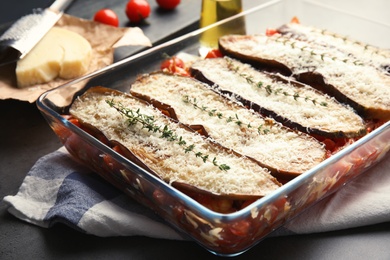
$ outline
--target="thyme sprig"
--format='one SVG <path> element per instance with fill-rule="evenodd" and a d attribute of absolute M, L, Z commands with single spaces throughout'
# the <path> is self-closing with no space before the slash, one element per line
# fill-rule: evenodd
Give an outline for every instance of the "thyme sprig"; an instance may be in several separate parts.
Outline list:
<path fill-rule="evenodd" d="M 225 116 L 220 112 L 215 109 L 212 109 L 204 105 L 199 105 L 199 104 L 196 98 L 191 99 L 188 95 L 184 95 L 183 98 L 183 102 L 187 104 L 191 104 L 195 109 L 198 109 L 206 113 L 211 117 L 217 117 L 218 119 L 225 120 L 227 124 L 228 123 L 234 123 L 240 127 L 245 127 L 249 129 L 255 127 L 253 126 L 252 126 L 250 122 L 246 123 L 240 120 L 238 115 L 236 113 L 234 117 L 232 116 Z M 256 127 L 258 134 L 266 134 L 270 132 L 270 128 L 264 128 L 264 124 L 262 124 Z"/>
<path fill-rule="evenodd" d="M 345 42 L 350 42 L 351 44 L 360 46 L 364 51 L 369 51 L 370 53 L 384 57 L 386 57 L 381 51 L 380 49 L 375 47 L 375 46 L 359 41 L 355 40 L 352 39 L 347 36 L 343 36 L 333 32 L 331 32 L 325 29 L 320 29 L 316 30 L 311 30 L 315 32 L 316 31 L 321 34 L 324 35 L 329 36 L 336 39 L 339 39 Z"/>
<path fill-rule="evenodd" d="M 306 52 L 310 54 L 310 56 L 319 56 L 322 61 L 325 61 L 325 58 L 329 58 L 330 60 L 335 61 L 337 60 L 346 63 L 351 63 L 357 66 L 363 66 L 364 64 L 363 62 L 357 59 L 351 59 L 349 58 L 341 59 L 335 56 L 331 56 L 331 54 L 323 53 L 318 53 L 311 49 L 307 47 L 309 46 L 304 46 L 300 47 L 296 45 L 297 42 L 283 36 L 284 35 L 280 35 L 274 38 L 275 42 L 281 43 L 284 45 L 289 45 L 293 49 L 298 49 L 302 52 Z"/>
<path fill-rule="evenodd" d="M 260 81 L 256 83 L 252 76 L 245 73 L 240 72 L 240 70 L 239 66 L 234 66 L 232 61 L 228 59 L 228 69 L 236 73 L 240 76 L 244 78 L 247 82 L 248 83 L 258 88 L 259 89 L 264 89 L 267 93 L 269 95 L 273 94 L 275 95 L 279 95 L 281 94 L 287 97 L 291 97 L 295 100 L 302 99 L 307 102 L 309 101 L 313 103 L 315 105 L 319 104 L 320 105 L 326 107 L 328 106 L 327 102 L 323 101 L 319 102 L 314 98 L 313 98 L 306 96 L 302 96 L 297 92 L 293 93 L 289 93 L 281 88 L 274 88 L 272 85 L 268 84 L 263 84 L 265 83 Z"/>
<path fill-rule="evenodd" d="M 167 125 L 161 126 L 162 125 L 157 125 L 154 116 L 145 115 L 140 112 L 140 109 L 134 110 L 124 107 L 122 103 L 118 102 L 117 104 L 113 99 L 105 101 L 111 107 L 116 109 L 120 113 L 127 118 L 127 123 L 130 127 L 138 123 L 142 125 L 142 129 L 145 129 L 149 132 L 158 133 L 162 134 L 159 137 L 167 140 L 171 142 L 175 142 L 179 145 L 184 149 L 185 153 L 189 153 L 191 152 L 195 154 L 195 156 L 201 158 L 203 161 L 205 163 L 210 160 L 209 155 L 195 150 L 195 144 L 187 144 L 183 137 L 176 134 Z M 226 171 L 230 169 L 230 166 L 223 164 L 218 164 L 216 156 L 210 161 L 221 170 Z"/>

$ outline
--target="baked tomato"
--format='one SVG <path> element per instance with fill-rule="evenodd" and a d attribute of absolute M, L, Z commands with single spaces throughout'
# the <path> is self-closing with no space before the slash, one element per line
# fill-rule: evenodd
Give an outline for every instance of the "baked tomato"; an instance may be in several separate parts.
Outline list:
<path fill-rule="evenodd" d="M 182 59 L 181 59 L 176 56 L 171 56 L 173 57 L 168 58 L 161 63 L 160 68 L 161 70 L 171 72 L 169 73 L 179 74 L 185 76 L 189 76 L 189 74 L 186 68 L 185 64 Z"/>
<path fill-rule="evenodd" d="M 130 0 L 126 5 L 125 12 L 130 22 L 134 23 L 138 23 L 150 16 L 151 9 L 149 3 L 145 0 Z"/>
<path fill-rule="evenodd" d="M 291 21 L 291 23 L 300 24 L 300 23 L 299 19 L 295 16 L 291 19 L 290 23 Z"/>
<path fill-rule="evenodd" d="M 156 0 L 156 1 L 159 6 L 160 7 L 167 10 L 171 10 L 175 8 L 176 8 L 176 6 L 180 4 L 181 0 Z"/>
<path fill-rule="evenodd" d="M 94 21 L 109 25 L 117 27 L 119 26 L 119 20 L 117 15 L 113 10 L 105 8 L 106 9 L 102 9 L 96 12 L 94 16 Z"/>
<path fill-rule="evenodd" d="M 222 52 L 221 54 L 220 50 L 216 49 L 211 49 L 213 50 L 210 50 L 207 54 L 205 58 L 207 59 L 210 58 L 216 58 L 223 57 Z"/>
<path fill-rule="evenodd" d="M 179 58 L 176 56 L 172 56 L 163 61 L 160 66 L 160 69 L 164 70 L 165 69 L 169 69 L 167 70 L 172 71 L 177 67 L 184 68 L 185 66 L 184 61 Z"/>
<path fill-rule="evenodd" d="M 273 28 L 267 28 L 266 31 L 266 36 L 271 36 L 279 32 L 275 29 Z"/>

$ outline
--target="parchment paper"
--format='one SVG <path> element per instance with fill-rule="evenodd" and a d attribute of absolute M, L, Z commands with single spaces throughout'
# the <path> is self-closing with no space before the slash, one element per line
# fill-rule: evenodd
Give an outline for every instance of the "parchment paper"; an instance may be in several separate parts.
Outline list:
<path fill-rule="evenodd" d="M 64 14 L 55 26 L 70 30 L 79 34 L 85 38 L 90 42 L 92 49 L 92 59 L 87 73 L 90 73 L 113 63 L 114 49 L 118 47 L 130 45 L 147 46 L 151 46 L 150 40 L 146 37 L 141 29 L 137 27 L 123 27 L 119 28 L 88 20 L 75 17 L 70 15 Z M 71 81 L 58 78 L 48 83 L 35 85 L 25 88 L 18 88 L 16 82 L 16 76 L 15 72 L 16 64 L 9 65 L 0 67 L 0 99 L 15 99 L 32 103 L 36 101 L 40 95 L 46 91 L 59 86 L 69 81 Z M 81 83 L 76 87 L 81 89 L 85 83 Z"/>

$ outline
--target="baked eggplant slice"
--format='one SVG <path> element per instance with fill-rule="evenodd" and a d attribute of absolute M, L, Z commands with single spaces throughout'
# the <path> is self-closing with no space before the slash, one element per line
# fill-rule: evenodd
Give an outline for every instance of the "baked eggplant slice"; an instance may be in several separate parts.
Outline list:
<path fill-rule="evenodd" d="M 279 72 L 288 76 L 293 76 L 298 80 L 334 97 L 340 102 L 348 104 L 362 116 L 366 118 L 386 120 L 390 120 L 390 79 L 385 70 L 381 69 L 369 62 L 354 56 L 340 49 L 313 41 L 309 41 L 277 33 L 271 36 L 261 35 L 227 35 L 219 38 L 219 47 L 222 53 L 251 64 L 256 68 Z"/>
<path fill-rule="evenodd" d="M 347 56 L 352 57 L 356 60 L 358 59 L 365 63 L 373 66 L 382 71 L 385 75 L 390 76 L 390 50 L 381 48 L 356 40 L 345 35 L 338 34 L 331 31 L 301 24 L 297 22 L 290 22 L 278 28 L 277 32 L 284 35 L 298 40 L 310 42 L 312 44 L 326 45 L 330 48 L 345 52 Z"/>
<path fill-rule="evenodd" d="M 131 94 L 152 104 L 163 111 L 169 111 L 171 117 L 211 138 L 223 146 L 255 160 L 261 165 L 270 169 L 273 175 L 279 179 L 289 180 L 312 168 L 326 158 L 326 151 L 323 144 L 307 134 L 291 130 L 270 118 L 266 118 L 234 101 L 226 98 L 206 84 L 193 78 L 159 72 L 141 76 L 130 88 Z"/>
<path fill-rule="evenodd" d="M 289 127 L 309 134 L 313 134 L 331 138 L 349 137 L 348 138 L 363 136 L 366 132 L 364 120 L 349 107 L 340 103 L 333 98 L 322 93 L 307 85 L 299 83 L 289 78 L 256 70 L 249 65 L 228 57 L 223 58 L 207 59 L 195 62 L 191 67 L 191 72 L 194 77 L 216 88 L 223 93 L 227 94 L 241 102 L 245 105 L 266 116 L 271 117 Z"/>
<path fill-rule="evenodd" d="M 281 185 L 270 173 L 268 169 L 260 166 L 253 160 L 235 153 L 211 141 L 188 128 L 174 121 L 149 104 L 128 94 L 101 87 L 95 87 L 88 90 L 74 101 L 70 108 L 71 115 L 80 121 L 81 126 L 85 125 L 89 128 L 92 126 L 104 136 L 109 143 L 118 144 L 127 150 L 125 154 L 131 153 L 130 159 L 141 167 L 165 181 L 183 191 L 201 193 L 222 198 L 235 199 L 255 199 L 266 195 L 274 191 Z"/>

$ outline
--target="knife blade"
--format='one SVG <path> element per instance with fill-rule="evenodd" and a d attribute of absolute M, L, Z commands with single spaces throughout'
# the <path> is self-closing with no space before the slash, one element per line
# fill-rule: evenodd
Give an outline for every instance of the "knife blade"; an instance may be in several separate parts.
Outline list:
<path fill-rule="evenodd" d="M 56 23 L 61 17 L 64 11 L 70 4 L 73 0 L 55 0 L 48 8 L 42 9 L 35 9 L 29 14 L 22 17 L 18 20 L 7 30 L 0 36 L 0 66 L 15 62 L 24 57 L 44 36 Z"/>

